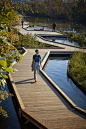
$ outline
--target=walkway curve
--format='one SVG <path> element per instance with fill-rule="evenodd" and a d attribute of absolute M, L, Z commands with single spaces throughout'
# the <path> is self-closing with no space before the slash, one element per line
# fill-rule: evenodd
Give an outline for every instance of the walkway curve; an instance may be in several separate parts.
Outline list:
<path fill-rule="evenodd" d="M 43 43 L 54 46 L 59 47 L 60 47 L 60 50 L 62 47 L 63 51 L 76 51 L 82 49 L 86 54 L 86 49 L 80 48 L 74 46 L 62 44 L 49 41 L 45 40 L 38 35 L 44 35 L 42 34 L 47 35 L 45 34 L 52 35 L 64 35 L 56 32 L 46 31 L 33 31 L 27 30 L 21 27 L 22 26 L 17 26 L 17 28 L 18 28 L 20 33 L 23 35 L 30 34 L 34 36 L 35 35 L 36 36 L 36 40 Z"/>
<path fill-rule="evenodd" d="M 13 66 L 18 69 L 18 72 L 12 73 L 11 74 L 13 81 L 21 99 L 24 107 L 21 107 L 23 115 L 38 127 L 41 129 L 46 129 L 44 128 L 53 129 L 61 129 L 59 128 L 66 129 L 83 129 L 81 128 L 85 129 L 86 127 L 86 116 L 83 115 L 74 110 L 72 107 L 67 104 L 67 103 L 61 96 L 52 86 L 42 74 L 40 72 L 39 74 L 37 83 L 34 83 L 33 77 L 33 73 L 31 70 L 30 65 L 31 67 L 32 55 L 34 54 L 34 50 L 36 49 L 27 49 L 27 52 L 23 60 L 22 58 L 21 63 L 18 63 Z M 60 49 L 61 50 L 47 49 L 39 49 L 40 53 L 42 57 L 43 58 L 46 53 L 46 52 L 53 51 L 63 51 Z"/>

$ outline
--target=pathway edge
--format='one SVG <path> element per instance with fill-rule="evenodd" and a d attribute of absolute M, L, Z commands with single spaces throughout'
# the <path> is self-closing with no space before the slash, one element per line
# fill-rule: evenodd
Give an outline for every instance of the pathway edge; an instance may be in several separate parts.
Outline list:
<path fill-rule="evenodd" d="M 17 100 L 22 110 L 26 109 L 25 108 L 25 107 L 21 98 L 19 94 L 15 84 L 11 75 L 11 73 L 9 73 L 8 77 L 11 85 L 15 94 Z M 21 55 L 25 56 L 27 54 L 27 50 L 23 47 L 22 48 L 24 51 L 25 52 Z M 15 60 L 12 64 L 13 67 L 17 62 Z"/>
<path fill-rule="evenodd" d="M 21 98 L 15 84 L 11 75 L 11 73 L 9 73 L 9 80 L 13 90 L 15 95 L 16 95 L 16 98 L 19 104 L 19 105 L 23 111 L 25 108 L 25 107 Z"/>
<path fill-rule="evenodd" d="M 86 114 L 86 111 L 83 109 L 77 106 L 65 93 L 51 80 L 53 79 L 50 79 L 50 78 L 41 68 L 40 71 L 47 79 L 60 93 L 73 107 L 79 111 Z M 49 56 L 50 52 L 50 50 L 46 55 L 44 59 L 43 60 L 43 64 L 42 69 L 45 64 Z"/>

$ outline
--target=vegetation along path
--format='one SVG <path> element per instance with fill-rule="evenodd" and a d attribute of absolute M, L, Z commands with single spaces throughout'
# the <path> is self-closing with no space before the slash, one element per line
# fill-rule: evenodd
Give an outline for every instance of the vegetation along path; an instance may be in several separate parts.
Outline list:
<path fill-rule="evenodd" d="M 18 71 L 14 73 L 11 73 L 11 79 L 13 78 L 12 82 L 18 99 L 22 110 L 22 114 L 28 119 L 32 122 L 38 127 L 44 129 L 46 128 L 51 129 L 73 129 L 86 129 L 86 116 L 83 115 L 78 112 L 72 108 L 58 92 L 58 91 L 54 89 L 54 88 L 49 82 L 42 74 L 43 73 L 39 72 L 38 79 L 38 80 L 35 84 L 33 77 L 33 73 L 31 70 L 31 65 L 32 57 L 34 53 L 35 49 L 27 49 L 27 53 L 21 61 L 21 63 L 18 63 L 13 66 L 17 69 L 18 69 Z M 51 51 L 62 51 L 60 48 L 59 50 L 53 49 L 39 49 L 39 51 L 42 57 L 43 58 L 46 52 Z"/>
<path fill-rule="evenodd" d="M 79 50 L 79 48 L 69 45 L 62 44 L 53 42 L 47 41 L 43 39 L 38 36 L 36 36 L 36 40 L 42 43 L 44 43 L 48 45 L 56 46 L 57 47 L 62 48 L 62 51 L 66 51 L 66 50 L 70 51 L 74 51 Z M 47 35 L 54 35 L 58 36 L 59 35 L 64 35 L 56 32 L 46 31 L 31 31 L 24 29 L 20 26 L 17 26 L 17 28 L 18 28 L 20 33 L 23 35 L 29 34 L 34 35 L 44 35 L 42 34 Z M 27 24 L 26 27 L 24 24 L 24 28 L 27 28 Z M 84 52 L 86 52 L 86 49 L 83 49 Z"/>

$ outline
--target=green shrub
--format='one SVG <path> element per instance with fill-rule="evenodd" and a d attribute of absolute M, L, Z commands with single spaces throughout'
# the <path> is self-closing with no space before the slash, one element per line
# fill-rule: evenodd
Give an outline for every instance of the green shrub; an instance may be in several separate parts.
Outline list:
<path fill-rule="evenodd" d="M 78 80 L 80 84 L 84 85 L 86 88 L 86 56 L 84 52 L 80 51 L 76 52 L 75 52 L 69 63 L 69 71 L 72 72 L 70 73 L 74 75 L 77 80 Z"/>
<path fill-rule="evenodd" d="M 76 40 L 80 43 L 81 43 L 84 48 L 86 45 L 86 33 L 85 32 L 81 34 L 76 34 L 72 32 L 69 32 L 68 35 L 71 39 L 75 39 Z"/>
<path fill-rule="evenodd" d="M 32 24 L 28 24 L 30 28 L 31 27 L 34 27 L 36 25 Z"/>
<path fill-rule="evenodd" d="M 73 32 L 69 32 L 68 35 L 69 37 L 73 39 L 75 34 Z"/>
<path fill-rule="evenodd" d="M 74 34 L 74 35 L 73 39 L 74 37 L 76 41 L 77 40 L 78 42 L 79 38 L 79 35 L 78 34 Z"/>
<path fill-rule="evenodd" d="M 79 39 L 82 44 L 86 45 L 86 36 L 85 32 L 79 35 L 80 38 Z"/>
<path fill-rule="evenodd" d="M 28 34 L 24 35 L 19 35 L 19 41 L 15 42 L 15 47 L 45 47 L 45 44 L 43 43 L 38 43 L 40 42 L 36 41 L 36 37 L 31 35 L 32 34 Z"/>

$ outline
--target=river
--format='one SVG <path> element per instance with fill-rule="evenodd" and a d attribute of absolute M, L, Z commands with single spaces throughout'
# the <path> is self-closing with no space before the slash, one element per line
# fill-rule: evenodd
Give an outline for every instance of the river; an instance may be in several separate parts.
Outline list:
<path fill-rule="evenodd" d="M 34 24 L 36 29 L 37 25 L 39 29 L 41 25 L 42 26 L 46 26 L 45 29 L 50 29 L 48 30 L 52 31 L 52 24 L 55 22 L 57 26 L 56 27 L 56 31 L 63 31 L 61 30 L 67 31 L 69 29 L 70 30 L 74 29 L 76 32 L 77 33 L 81 33 L 85 32 L 86 34 L 86 25 L 78 24 L 76 22 L 66 21 L 59 20 L 55 18 L 40 17 L 28 16 L 24 18 L 25 20 L 26 21 L 30 23 L 30 24 Z M 28 28 L 33 30 L 34 28 L 33 27 L 31 28 L 32 27 Z"/>
<path fill-rule="evenodd" d="M 21 129 L 19 121 L 17 115 L 14 104 L 12 100 L 13 97 L 14 100 L 14 96 L 12 97 L 8 97 L 7 99 L 2 101 L 0 104 L 0 106 L 2 106 L 4 110 L 6 110 L 8 117 L 7 118 L 0 116 L 0 129 Z M 9 88 L 8 90 L 8 85 L 6 84 L 4 89 L 9 93 L 10 93 Z"/>

